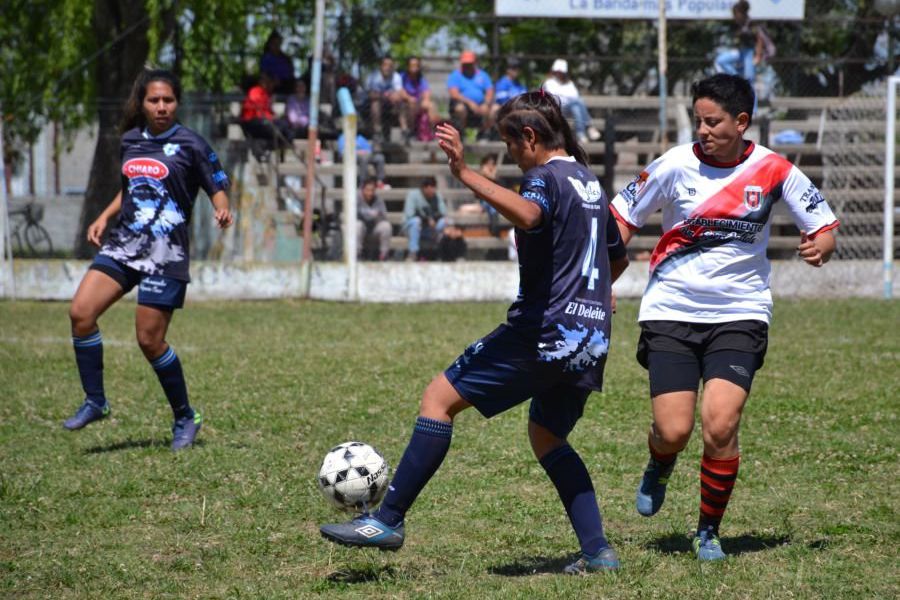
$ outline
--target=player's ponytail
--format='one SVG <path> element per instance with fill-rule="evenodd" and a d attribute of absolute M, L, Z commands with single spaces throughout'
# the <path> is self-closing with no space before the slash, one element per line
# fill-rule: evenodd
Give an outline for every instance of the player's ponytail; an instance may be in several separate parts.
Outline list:
<path fill-rule="evenodd" d="M 143 128 L 147 125 L 143 109 L 143 102 L 146 95 L 148 85 L 152 82 L 157 81 L 165 82 L 170 85 L 177 101 L 180 103 L 181 95 L 181 86 L 177 77 L 171 71 L 160 69 L 144 69 L 135 80 L 129 97 L 125 105 L 124 112 L 120 127 L 121 134 L 135 127 Z"/>
<path fill-rule="evenodd" d="M 542 145 L 551 150 L 563 149 L 580 163 L 588 167 L 588 157 L 579 144 L 562 112 L 558 98 L 541 90 L 524 93 L 511 99 L 502 106 L 497 117 L 497 129 L 508 138 L 522 140 L 524 127 L 531 128 Z"/>

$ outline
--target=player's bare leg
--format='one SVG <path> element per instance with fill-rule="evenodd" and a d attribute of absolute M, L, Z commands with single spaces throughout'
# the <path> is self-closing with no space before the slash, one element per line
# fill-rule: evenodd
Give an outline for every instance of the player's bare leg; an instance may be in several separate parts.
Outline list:
<path fill-rule="evenodd" d="M 590 476 L 581 458 L 565 439 L 559 437 L 543 426 L 529 419 L 528 432 L 532 450 L 556 488 L 581 546 L 582 554 L 577 561 L 565 567 L 564 573 L 578 575 L 599 571 L 619 569 L 619 561 L 615 552 L 606 539 L 603 531 L 602 520 Z"/>
<path fill-rule="evenodd" d="M 704 443 L 704 453 L 701 464 L 700 515 L 696 536 L 693 541 L 694 550 L 700 560 L 720 560 L 727 557 L 722 550 L 718 535 L 719 526 L 728 504 L 737 477 L 740 460 L 738 432 L 742 412 L 749 394 L 744 388 L 727 380 L 715 378 L 708 381 L 704 386 L 701 414 Z"/>
<path fill-rule="evenodd" d="M 660 510 L 664 501 L 668 482 L 676 463 L 677 455 L 687 444 L 690 438 L 694 424 L 694 415 L 697 398 L 696 391 L 677 391 L 657 395 L 652 400 L 653 421 L 648 437 L 648 444 L 650 456 L 636 495 L 636 509 L 642 516 L 652 516 Z"/>
<path fill-rule="evenodd" d="M 452 422 L 455 415 L 472 405 L 463 399 L 442 373 L 433 379 L 424 392 L 420 406 L 420 411 L 410 440 L 393 477 L 381 507 L 371 515 L 364 514 L 348 522 L 320 526 L 320 532 L 326 539 L 342 545 L 377 548 L 381 550 L 398 550 L 403 544 L 405 537 L 404 519 L 407 512 L 419 494 L 440 466 L 449 448 L 452 435 Z"/>
<path fill-rule="evenodd" d="M 123 295 L 123 288 L 111 276 L 91 268 L 84 276 L 72 301 L 69 313 L 76 359 L 85 395 L 85 399 L 73 417 L 64 422 L 64 427 L 69 430 L 78 430 L 95 421 L 105 418 L 110 412 L 103 385 L 103 350 L 102 337 L 97 324 L 99 317 Z"/>
<path fill-rule="evenodd" d="M 202 425 L 202 416 L 192 408 L 188 400 L 188 394 L 180 359 L 166 341 L 166 335 L 173 316 L 173 311 L 145 305 L 139 305 L 136 312 L 135 327 L 137 340 L 142 352 L 156 373 L 173 413 L 172 431 L 173 435 L 172 450 L 179 450 L 192 446 Z"/>

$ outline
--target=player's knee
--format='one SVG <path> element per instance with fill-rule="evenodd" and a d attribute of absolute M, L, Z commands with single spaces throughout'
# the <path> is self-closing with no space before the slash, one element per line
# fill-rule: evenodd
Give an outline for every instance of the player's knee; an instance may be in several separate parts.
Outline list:
<path fill-rule="evenodd" d="M 738 420 L 729 418 L 718 418 L 705 421 L 703 425 L 703 436 L 705 445 L 717 449 L 725 449 L 733 444 L 738 432 Z"/>
<path fill-rule="evenodd" d="M 75 335 L 82 336 L 91 333 L 96 327 L 96 317 L 88 307 L 74 300 L 69 309 L 69 315 L 72 331 Z"/>
<path fill-rule="evenodd" d="M 654 425 L 654 436 L 656 440 L 667 446 L 680 449 L 687 445 L 693 430 L 693 420 L 686 421 L 675 421 L 664 423 L 656 422 Z"/>
<path fill-rule="evenodd" d="M 163 336 L 156 329 L 149 328 L 136 327 L 136 337 L 139 347 L 145 355 L 150 358 L 155 358 L 161 351 L 164 344 Z"/>
<path fill-rule="evenodd" d="M 538 424 L 533 421 L 529 420 L 528 425 L 528 434 L 530 443 L 534 454 L 538 460 L 551 451 L 565 444 L 566 440 L 558 437 L 546 428 Z"/>

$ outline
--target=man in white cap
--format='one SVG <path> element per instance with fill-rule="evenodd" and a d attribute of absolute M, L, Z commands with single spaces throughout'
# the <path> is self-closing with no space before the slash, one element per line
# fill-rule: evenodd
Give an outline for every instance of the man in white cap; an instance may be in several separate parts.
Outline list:
<path fill-rule="evenodd" d="M 595 141 L 600 139 L 600 132 L 590 124 L 590 115 L 574 83 L 568 76 L 568 65 L 566 59 L 556 59 L 551 66 L 550 73 L 543 86 L 545 92 L 555 95 L 559 100 L 564 113 L 567 118 L 573 119 L 575 132 L 579 142 Z"/>

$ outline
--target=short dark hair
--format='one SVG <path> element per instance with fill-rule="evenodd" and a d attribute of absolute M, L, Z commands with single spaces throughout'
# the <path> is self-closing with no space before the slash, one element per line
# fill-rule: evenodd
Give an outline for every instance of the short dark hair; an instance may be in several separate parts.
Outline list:
<path fill-rule="evenodd" d="M 371 184 L 377 187 L 377 185 L 378 181 L 376 177 L 369 176 L 362 180 L 361 188 L 366 186 L 367 185 Z"/>
<path fill-rule="evenodd" d="M 420 187 L 432 186 L 436 187 L 437 185 L 436 178 L 432 176 L 428 176 L 423 179 Z"/>
<path fill-rule="evenodd" d="M 733 117 L 736 117 L 743 112 L 749 115 L 748 126 L 752 123 L 752 117 L 755 95 L 752 87 L 748 80 L 736 75 L 732 75 L 721 73 L 693 83 L 691 87 L 692 105 L 704 98 L 714 101 Z"/>

